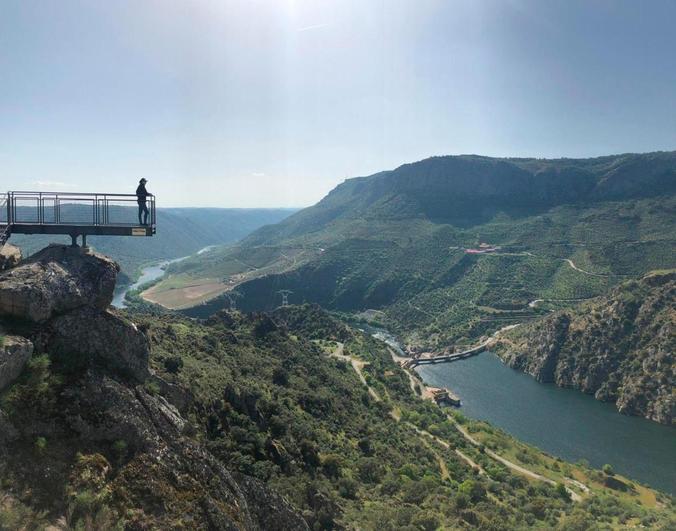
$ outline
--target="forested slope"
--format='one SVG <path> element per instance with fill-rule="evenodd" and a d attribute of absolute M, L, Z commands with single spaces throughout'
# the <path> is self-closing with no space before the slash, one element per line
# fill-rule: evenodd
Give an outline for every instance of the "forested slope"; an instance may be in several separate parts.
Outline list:
<path fill-rule="evenodd" d="M 436 157 L 368 177 L 347 180 L 314 206 L 294 214 L 278 224 L 259 229 L 237 246 L 174 266 L 171 272 L 188 284 L 195 278 L 219 278 L 242 295 L 239 305 L 249 310 L 274 308 L 280 301 L 278 290 L 292 290 L 291 302 L 316 302 L 331 309 L 355 313 L 371 307 L 382 311 L 382 323 L 400 334 L 412 348 L 439 349 L 469 343 L 504 326 L 537 317 L 549 310 L 602 294 L 616 284 L 655 269 L 673 267 L 676 254 L 676 152 L 580 159 L 495 159 L 474 156 Z M 225 296 L 193 311 L 201 316 L 230 303 Z M 492 252 L 471 254 L 483 242 L 493 247 Z"/>

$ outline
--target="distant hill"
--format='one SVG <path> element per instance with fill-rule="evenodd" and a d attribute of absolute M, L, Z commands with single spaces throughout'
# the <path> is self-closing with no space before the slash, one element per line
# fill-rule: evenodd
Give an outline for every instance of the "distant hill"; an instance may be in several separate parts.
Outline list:
<path fill-rule="evenodd" d="M 573 309 L 563 310 L 507 333 L 500 342 L 500 355 L 511 367 L 523 370 L 543 382 L 555 382 L 558 386 L 572 387 L 593 395 L 600 400 L 614 402 L 621 412 L 640 415 L 665 424 L 673 424 L 676 417 L 674 354 L 676 350 L 676 269 L 668 272 L 659 272 L 622 284 L 606 295 L 583 304 Z"/>
<path fill-rule="evenodd" d="M 207 208 L 159 208 L 157 212 L 157 234 L 151 238 L 111 237 L 88 237 L 88 244 L 121 263 L 123 274 L 134 278 L 141 266 L 161 260 L 190 255 L 207 246 L 231 243 L 244 237 L 254 230 L 264 225 L 278 222 L 294 212 L 294 209 L 229 209 Z M 14 235 L 11 240 L 13 244 L 20 246 L 26 255 L 36 251 L 50 242 L 66 243 L 70 242 L 70 237 L 48 236 L 32 236 Z"/>
<path fill-rule="evenodd" d="M 519 216 L 537 213 L 564 204 L 594 203 L 651 197 L 676 193 L 676 152 L 660 152 L 638 155 L 630 154 L 587 159 L 501 159 L 470 155 L 435 157 L 369 176 L 346 180 L 316 205 L 301 211 L 273 227 L 267 227 L 252 234 L 248 241 L 253 244 L 275 243 L 283 239 L 312 235 L 333 224 L 350 219 L 397 220 L 414 218 L 427 219 L 465 227 L 487 222 L 500 213 Z"/>
<path fill-rule="evenodd" d="M 436 157 L 377 174 L 345 181 L 318 203 L 275 224 L 259 228 L 238 245 L 172 266 L 173 279 L 165 285 L 174 301 L 182 283 L 190 286 L 199 278 L 219 279 L 242 295 L 237 306 L 245 310 L 272 309 L 281 302 L 277 290 L 291 289 L 290 303 L 315 302 L 334 310 L 356 313 L 366 309 L 379 309 L 378 321 L 400 334 L 410 347 L 418 349 L 443 349 L 476 341 L 481 336 L 513 323 L 532 319 L 551 309 L 601 294 L 619 282 L 655 269 L 674 267 L 676 252 L 676 152 L 579 159 L 497 159 L 475 156 Z M 202 315 L 229 304 L 227 296 L 191 310 L 193 314 Z M 162 284 L 154 290 L 157 300 L 162 300 Z"/>

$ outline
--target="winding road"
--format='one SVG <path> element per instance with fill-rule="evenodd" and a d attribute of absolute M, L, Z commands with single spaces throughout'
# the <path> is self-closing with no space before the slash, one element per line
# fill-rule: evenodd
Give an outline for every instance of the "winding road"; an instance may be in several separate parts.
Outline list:
<path fill-rule="evenodd" d="M 362 370 L 368 364 L 362 360 L 344 354 L 344 343 L 337 342 L 336 350 L 328 355 L 350 363 L 363 385 L 367 387 L 369 393 L 376 401 L 380 402 L 381 398 L 373 388 L 369 385 L 364 376 Z M 485 454 L 515 472 L 534 480 L 538 480 L 556 486 L 557 482 L 547 477 L 530 470 L 503 457 L 491 450 L 484 447 Z M 460 450 L 456 448 L 452 448 L 450 443 L 410 423 L 406 423 L 422 437 L 431 438 L 446 449 L 453 449 L 456 454 L 471 467 L 477 469 L 480 474 L 485 475 L 486 473 L 481 466 Z M 447 414 L 447 418 L 467 441 L 475 447 L 482 447 L 481 443 L 476 439 L 462 426 Z M 567 486 L 564 487 L 572 500 L 576 502 L 582 501 L 582 496 Z M 566 479 L 567 483 L 576 486 L 585 492 L 589 491 L 588 487 L 576 480 Z M 412 390 L 415 394 L 415 388 L 418 383 L 415 377 L 405 370 L 409 378 Z M 401 358 L 388 346 L 390 354 L 395 362 Z M 445 465 L 440 467 L 442 474 L 448 473 Z M 423 389 L 429 393 L 427 386 L 421 384 Z M 394 416 L 395 422 L 400 420 Z M 515 326 L 504 327 L 508 329 Z M 501 331 L 497 331 L 494 337 Z"/>

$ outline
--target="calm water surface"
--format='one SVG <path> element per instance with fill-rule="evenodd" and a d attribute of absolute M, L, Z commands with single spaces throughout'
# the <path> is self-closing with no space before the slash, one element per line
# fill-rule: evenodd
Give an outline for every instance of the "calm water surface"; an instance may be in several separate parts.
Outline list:
<path fill-rule="evenodd" d="M 584 458 L 593 466 L 599 468 L 608 462 L 620 473 L 669 493 L 676 494 L 676 429 L 637 417 L 632 417 L 619 414 L 612 404 L 600 402 L 578 391 L 559 388 L 552 384 L 541 384 L 531 377 L 504 365 L 496 355 L 487 352 L 465 360 L 444 364 L 422 366 L 416 369 L 424 381 L 434 386 L 447 387 L 459 395 L 462 401 L 461 411 L 467 416 L 487 421 L 526 442 L 534 445 L 551 454 L 573 462 Z"/>

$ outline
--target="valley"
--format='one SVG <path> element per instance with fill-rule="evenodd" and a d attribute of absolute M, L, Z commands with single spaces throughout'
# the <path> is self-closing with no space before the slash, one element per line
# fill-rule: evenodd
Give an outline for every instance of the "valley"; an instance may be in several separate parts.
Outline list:
<path fill-rule="evenodd" d="M 0 531 L 676 531 L 676 126 L 676 2 L 511 0 L 395 1 L 234 0 L 85 2 L 5 0 L 0 3 L 0 168 L 6 187 L 0 194 Z"/>
<path fill-rule="evenodd" d="M 676 250 L 676 197 L 674 191 L 676 156 L 673 152 L 574 160 L 494 159 L 473 156 L 432 158 L 372 176 L 347 180 L 318 204 L 300 212 L 277 225 L 265 226 L 234 246 L 214 250 L 211 254 L 173 266 L 165 279 L 146 294 L 152 301 L 199 316 L 230 305 L 228 291 L 237 292 L 237 306 L 245 310 L 270 310 L 280 304 L 279 290 L 291 290 L 290 303 L 316 302 L 331 310 L 353 315 L 368 309 L 380 311 L 377 320 L 399 335 L 411 349 L 440 351 L 472 343 L 509 323 L 524 322 L 602 294 L 615 285 L 653 270 L 672 267 Z M 194 288 L 204 284 L 215 289 L 196 302 L 190 299 Z M 482 208 L 468 209 L 468 204 L 479 204 Z"/>
<path fill-rule="evenodd" d="M 122 272 L 119 282 L 120 286 L 130 284 L 137 280 L 143 268 L 152 266 L 158 263 L 197 253 L 207 246 L 232 243 L 244 237 L 254 230 L 264 225 L 277 222 L 294 213 L 295 209 L 161 208 L 157 208 L 157 217 L 160 228 L 154 238 L 146 239 L 95 236 L 89 237 L 89 246 L 110 256 L 120 263 Z M 17 235 L 12 238 L 12 242 L 22 248 L 25 255 L 29 255 L 50 243 L 70 243 L 70 237 L 39 236 L 25 236 Z M 133 219 L 134 213 L 133 207 L 118 207 L 127 209 L 131 212 L 118 215 L 124 219 Z"/>
<path fill-rule="evenodd" d="M 183 436 L 172 449 L 180 463 L 191 444 L 203 445 L 199 459 L 217 463 L 243 486 L 256 481 L 283 497 L 285 518 L 301 518 L 316 530 L 347 526 L 372 529 L 509 528 L 669 527 L 673 522 L 674 433 L 671 424 L 673 289 L 675 195 L 671 191 L 676 155 L 652 154 L 590 161 L 545 161 L 525 187 L 544 187 L 525 204 L 503 188 L 536 163 L 468 157 L 424 161 L 390 173 L 347 181 L 314 207 L 257 229 L 237 243 L 209 242 L 191 252 L 140 265 L 138 282 L 119 291 L 115 304 L 123 313 L 104 312 L 108 319 L 134 319 L 125 329 L 143 339 L 145 366 L 133 368 L 145 383 L 124 400 L 124 408 L 135 408 L 137 399 L 159 408 L 165 399 Z M 0 320 L 7 331 L 29 334 L 40 348 L 41 365 L 30 362 L 17 384 L 0 395 L 5 421 L 19 427 L 11 444 L 26 445 L 45 414 L 56 415 L 57 430 L 43 430 L 56 451 L 43 456 L 61 490 L 80 492 L 63 470 L 82 465 L 71 446 L 116 472 L 101 479 L 88 514 L 145 525 L 180 525 L 209 518 L 207 511 L 183 504 L 184 496 L 208 499 L 201 486 L 175 483 L 168 475 L 159 480 L 170 509 L 158 513 L 136 479 L 114 480 L 146 468 L 143 446 L 126 449 L 113 428 L 100 443 L 81 437 L 62 441 L 75 417 L 54 413 L 73 391 L 89 399 L 88 378 L 114 378 L 121 394 L 132 381 L 85 357 L 72 367 L 41 341 L 40 325 L 15 330 L 13 320 Z M 49 520 L 66 511 L 66 498 L 38 487 L 41 498 L 55 497 L 51 505 L 18 502 L 36 484 L 18 472 L 29 455 L 23 451 L 7 464 L 13 511 Z M 669 193 L 646 195 L 633 176 L 606 199 L 610 179 L 638 163 L 659 166 L 651 174 Z M 471 215 L 461 204 L 474 194 L 468 175 L 497 190 L 480 199 L 488 207 Z M 460 411 L 435 405 L 432 386 L 451 389 L 463 401 Z M 571 171 L 595 200 L 574 198 L 557 182 Z M 31 409 L 25 399 L 45 380 L 50 410 Z M 445 364 L 425 364 L 433 356 L 449 357 L 463 351 L 472 356 Z M 595 393 L 597 399 L 541 381 Z M 291 306 L 279 308 L 285 289 Z"/>

